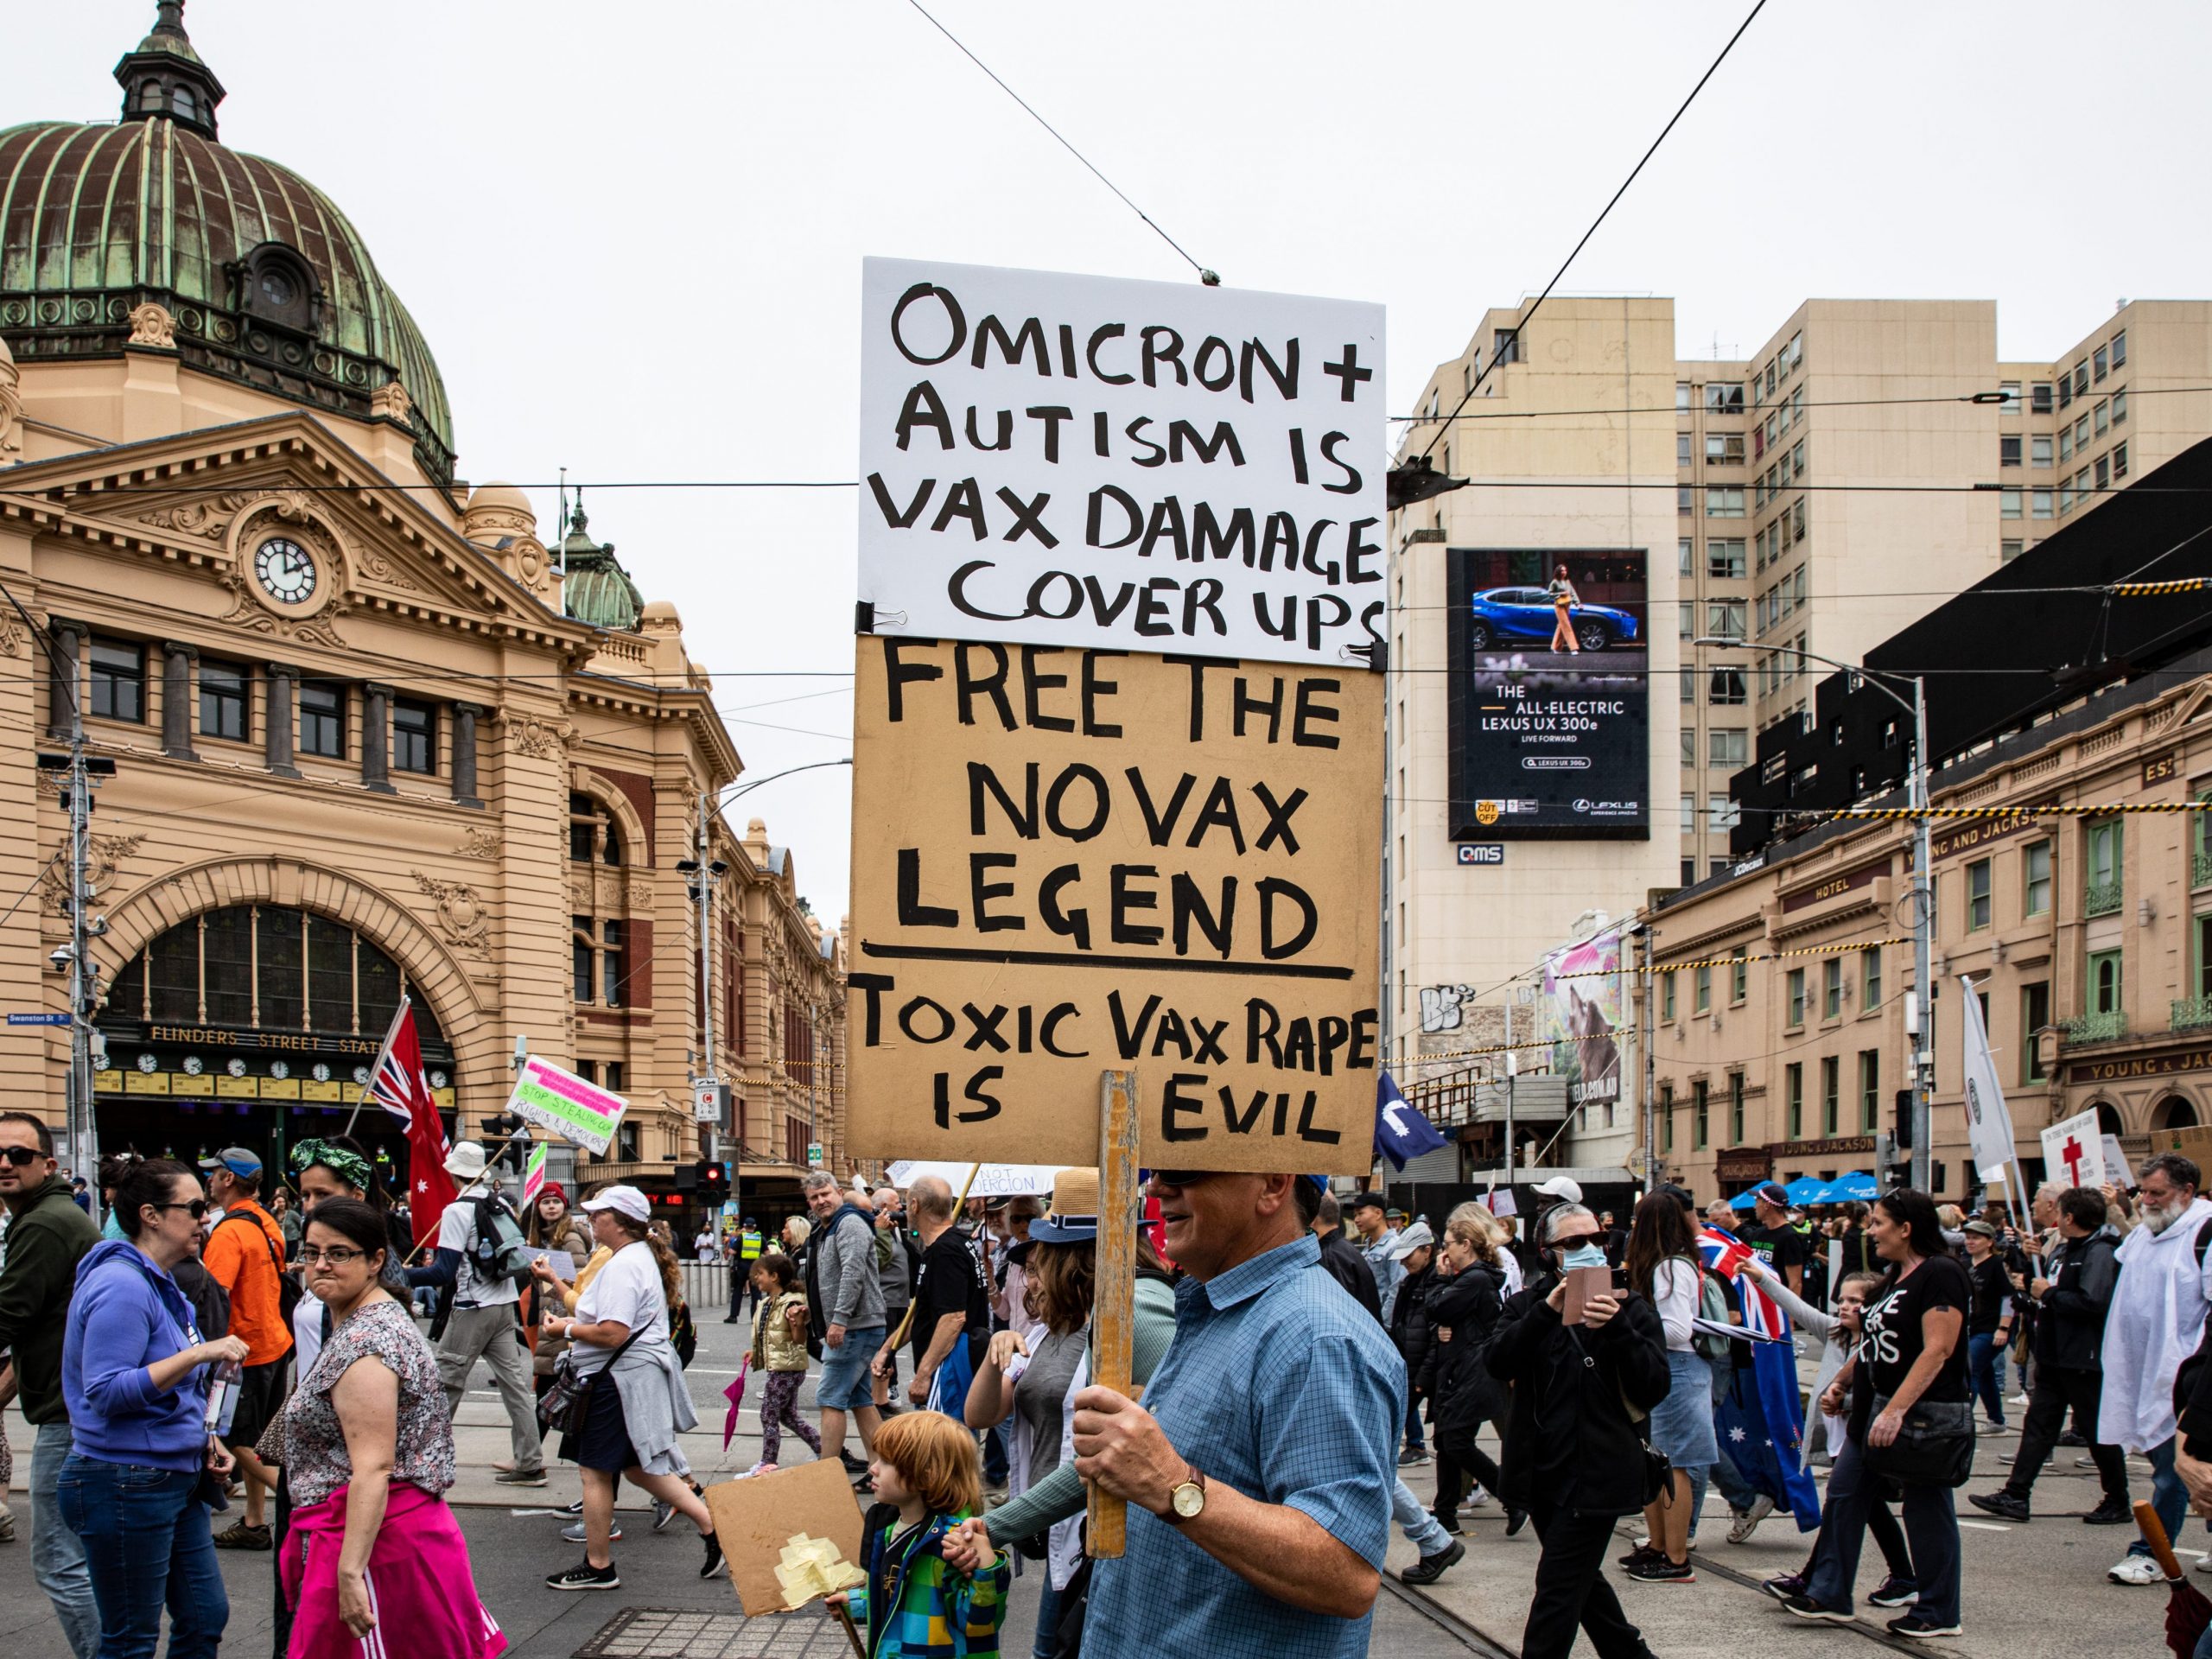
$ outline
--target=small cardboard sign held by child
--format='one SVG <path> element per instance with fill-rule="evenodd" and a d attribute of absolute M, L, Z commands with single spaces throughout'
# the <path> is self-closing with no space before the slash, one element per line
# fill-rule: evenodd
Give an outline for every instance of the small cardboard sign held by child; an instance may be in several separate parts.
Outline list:
<path fill-rule="evenodd" d="M 723 1482 L 707 1488 L 705 1496 L 742 1610 L 747 1616 L 788 1611 L 861 1583 L 862 1514 L 847 1475 L 835 1459 L 812 1461 L 753 1478 Z"/>

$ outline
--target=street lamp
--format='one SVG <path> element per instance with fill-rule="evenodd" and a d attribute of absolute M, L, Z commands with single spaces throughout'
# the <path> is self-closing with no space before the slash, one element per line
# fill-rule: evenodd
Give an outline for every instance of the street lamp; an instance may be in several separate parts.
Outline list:
<path fill-rule="evenodd" d="M 1907 1001 L 1905 1025 L 1913 1059 L 1912 1154 L 1912 1185 L 1927 1192 L 1931 1174 L 1930 1120 L 1933 1051 L 1923 1046 L 1924 1009 L 1932 1010 L 1931 968 L 1934 909 L 1929 829 L 1930 783 L 1923 679 L 1919 676 L 1885 674 L 1789 645 L 1758 646 L 1826 665 L 1871 684 L 1911 716 L 1915 727 L 1912 763 L 1909 776 L 1909 795 L 1915 818 L 1915 862 L 1914 880 L 1916 985 Z M 1692 641 L 1693 645 L 1745 649 L 1749 642 L 1737 638 L 1700 637 Z M 1888 683 L 1891 679 L 1911 686 L 1910 701 Z"/>

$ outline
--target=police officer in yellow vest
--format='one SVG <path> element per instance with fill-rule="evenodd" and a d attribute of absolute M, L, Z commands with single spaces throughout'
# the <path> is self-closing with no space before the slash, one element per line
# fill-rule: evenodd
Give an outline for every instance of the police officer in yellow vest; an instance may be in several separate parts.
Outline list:
<path fill-rule="evenodd" d="M 752 1272 L 764 1250 L 764 1236 L 753 1217 L 747 1217 L 743 1220 L 739 1236 L 739 1258 L 734 1264 L 730 1300 L 734 1315 L 741 1291 L 750 1293 L 753 1306 L 758 1307 L 759 1292 L 751 1283 Z"/>

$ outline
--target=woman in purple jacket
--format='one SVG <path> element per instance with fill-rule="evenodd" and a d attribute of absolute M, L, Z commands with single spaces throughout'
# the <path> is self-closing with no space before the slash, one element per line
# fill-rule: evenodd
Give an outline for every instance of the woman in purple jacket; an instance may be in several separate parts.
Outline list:
<path fill-rule="evenodd" d="M 227 1621 L 228 1601 L 213 1548 L 207 1510 L 194 1497 L 204 1470 L 226 1474 L 233 1459 L 208 1430 L 209 1367 L 243 1360 L 246 1344 L 235 1336 L 203 1342 L 172 1270 L 194 1252 L 206 1204 L 199 1177 L 176 1160 L 154 1160 L 134 1165 L 116 1189 L 114 1211 L 125 1237 L 94 1244 L 79 1265 L 65 1332 L 61 1379 L 73 1431 L 73 1448 L 60 1471 L 58 1496 L 63 1520 L 84 1541 L 102 1629 L 99 1659 L 152 1659 L 159 1642 L 162 1610 L 170 1608 L 172 1659 L 213 1659 Z"/>

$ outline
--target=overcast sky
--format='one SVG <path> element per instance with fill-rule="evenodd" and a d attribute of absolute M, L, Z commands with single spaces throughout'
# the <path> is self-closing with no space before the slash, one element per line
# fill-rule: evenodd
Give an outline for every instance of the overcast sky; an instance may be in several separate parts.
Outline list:
<path fill-rule="evenodd" d="M 462 474 L 474 480 L 817 480 L 855 476 L 859 261 L 868 252 L 1175 281 L 1192 270 L 903 0 L 817 0 L 804 5 L 394 0 L 364 4 L 194 0 L 187 26 L 226 88 L 223 140 L 294 167 L 346 210 L 432 342 L 454 409 Z M 1378 301 L 1389 307 L 1392 410 L 1464 345 L 1482 310 L 1537 291 L 1741 19 L 1750 0 L 1423 8 L 1267 0 L 1129 0 L 1080 8 L 998 0 L 929 0 L 931 10 L 1225 284 Z M 2048 357 L 2083 335 L 2121 297 L 2202 297 L 2212 232 L 2193 200 L 2212 123 L 2199 83 L 2212 22 L 2202 3 L 2136 0 L 2119 29 L 2070 3 L 1773 0 L 1567 277 L 1563 289 L 1672 295 L 1683 356 L 1750 352 L 1806 296 L 1994 298 L 2004 356 Z M 714 671 L 850 671 L 855 493 L 606 490 L 588 496 L 593 532 L 612 541 L 645 594 L 678 603 L 692 653 Z M 151 0 L 12 8 L 0 122 L 114 116 L 113 63 L 151 23 Z M 716 692 L 753 777 L 850 753 L 843 679 L 721 677 Z M 833 924 L 845 908 L 848 773 L 834 769 L 770 783 L 736 807 L 794 849 L 801 887 Z M 533 490 L 551 540 L 551 488 Z"/>

